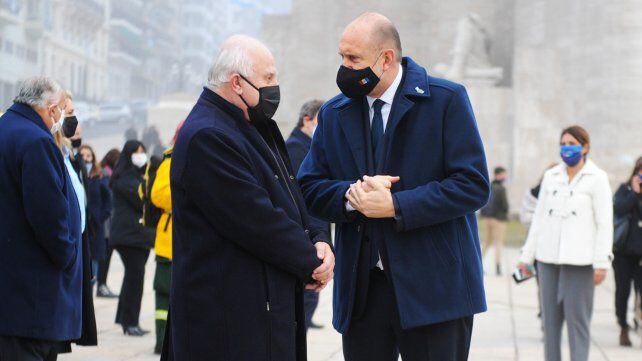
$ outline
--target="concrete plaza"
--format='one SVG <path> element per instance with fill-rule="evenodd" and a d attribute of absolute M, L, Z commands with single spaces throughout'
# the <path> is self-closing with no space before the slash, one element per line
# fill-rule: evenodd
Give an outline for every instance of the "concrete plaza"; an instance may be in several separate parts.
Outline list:
<path fill-rule="evenodd" d="M 543 360 L 542 334 L 537 316 L 536 282 L 530 281 L 516 286 L 509 277 L 486 276 L 486 287 L 489 311 L 475 318 L 474 333 L 470 356 L 470 361 L 536 361 Z M 99 337 L 99 347 L 75 347 L 72 354 L 59 357 L 62 361 L 84 360 L 95 361 L 116 361 L 133 360 L 150 361 L 160 359 L 153 352 L 155 337 L 152 333 L 141 338 L 125 337 L 120 327 L 113 322 L 116 310 L 117 300 L 95 299 Z M 642 361 L 641 334 L 632 333 L 634 348 L 622 348 L 618 346 L 619 329 L 615 320 L 613 305 L 614 285 L 611 272 L 607 281 L 595 291 L 595 309 L 592 326 L 592 338 L 591 361 Z M 316 322 L 324 324 L 326 328 L 309 331 L 309 361 L 343 361 L 340 335 L 331 328 L 331 290 L 323 291 L 318 311 L 315 316 Z M 154 263 L 151 256 L 147 268 L 145 290 L 141 315 L 141 327 L 154 330 L 154 300 L 152 286 Z M 115 293 L 119 290 L 123 269 L 119 257 L 115 253 L 108 281 Z M 515 264 L 518 254 L 516 248 L 504 252 L 504 269 L 509 270 Z M 564 350 L 565 361 L 569 359 L 568 350 Z M 487 262 L 487 269 L 494 269 L 491 264 Z"/>

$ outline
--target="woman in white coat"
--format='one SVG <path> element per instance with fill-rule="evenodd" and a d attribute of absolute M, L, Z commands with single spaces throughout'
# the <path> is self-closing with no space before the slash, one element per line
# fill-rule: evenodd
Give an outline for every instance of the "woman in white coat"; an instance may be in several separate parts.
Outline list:
<path fill-rule="evenodd" d="M 561 361 L 561 338 L 563 322 L 567 323 L 571 361 L 587 361 L 590 345 L 590 324 L 593 308 L 594 287 L 604 281 L 612 258 L 613 218 L 612 196 L 606 173 L 595 165 L 587 156 L 590 149 L 589 135 L 582 127 L 573 126 L 562 131 L 560 142 L 560 152 L 563 163 L 547 171 L 542 182 L 538 201 L 529 234 L 521 255 L 518 267 L 527 272 L 527 266 L 536 260 L 540 286 L 540 298 L 545 337 L 545 361 Z"/>

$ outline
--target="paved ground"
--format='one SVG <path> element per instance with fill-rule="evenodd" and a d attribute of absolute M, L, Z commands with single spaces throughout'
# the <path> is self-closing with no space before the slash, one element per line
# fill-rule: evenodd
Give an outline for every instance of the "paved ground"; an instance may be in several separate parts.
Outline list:
<path fill-rule="evenodd" d="M 470 361 L 543 360 L 542 338 L 539 321 L 536 316 L 537 310 L 535 282 L 529 281 L 517 287 L 508 277 L 487 276 L 486 282 L 489 311 L 476 317 Z M 121 329 L 113 323 L 117 300 L 96 299 L 97 318 L 100 346 L 88 348 L 77 347 L 71 355 L 59 357 L 63 361 L 81 360 L 102 361 L 138 360 L 144 361 L 159 360 L 158 356 L 153 355 L 154 336 L 150 334 L 142 338 L 124 337 Z M 642 350 L 639 334 L 632 334 L 634 347 L 627 349 L 618 346 L 618 328 L 615 321 L 613 306 L 613 297 L 614 287 L 611 273 L 607 282 L 596 290 L 595 311 L 592 326 L 592 342 L 591 361 L 642 361 Z M 314 320 L 327 326 L 321 330 L 311 330 L 309 336 L 309 361 L 343 361 L 340 337 L 330 326 L 331 312 L 331 291 L 325 290 Z M 151 256 L 148 264 L 141 322 L 143 328 L 153 330 L 154 323 L 153 296 L 151 285 L 154 268 L 154 263 Z M 122 276 L 122 265 L 119 258 L 115 256 L 109 278 L 109 284 L 114 290 L 118 290 Z M 509 250 L 505 255 L 504 265 L 506 270 L 514 265 L 517 255 L 517 250 Z M 566 349 L 565 360 L 569 359 Z"/>

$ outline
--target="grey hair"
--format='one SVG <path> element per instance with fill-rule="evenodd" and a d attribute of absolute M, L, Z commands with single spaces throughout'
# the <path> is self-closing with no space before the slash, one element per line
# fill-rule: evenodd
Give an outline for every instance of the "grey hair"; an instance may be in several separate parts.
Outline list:
<path fill-rule="evenodd" d="M 297 127 L 300 128 L 303 126 L 303 121 L 306 115 L 311 119 L 318 113 L 321 107 L 325 103 L 321 100 L 315 99 L 314 100 L 310 100 L 304 103 L 301 107 L 298 120 Z"/>
<path fill-rule="evenodd" d="M 253 63 L 251 57 L 248 53 L 248 48 L 242 44 L 237 43 L 222 48 L 219 52 L 208 72 L 208 85 L 213 88 L 217 88 L 228 82 L 231 74 L 238 73 L 246 77 L 250 77 L 253 76 Z"/>
<path fill-rule="evenodd" d="M 34 77 L 28 78 L 21 83 L 18 94 L 14 99 L 14 102 L 26 104 L 33 107 L 40 107 L 45 108 L 50 104 L 59 102 L 63 90 L 62 89 L 58 82 L 49 77 L 43 76 L 36 76 Z"/>

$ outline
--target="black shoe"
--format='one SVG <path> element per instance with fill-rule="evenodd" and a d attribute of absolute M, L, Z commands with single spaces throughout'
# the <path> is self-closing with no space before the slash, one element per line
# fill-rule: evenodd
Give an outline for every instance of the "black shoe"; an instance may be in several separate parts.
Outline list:
<path fill-rule="evenodd" d="M 324 327 L 323 325 L 317 324 L 313 322 L 312 321 L 308 327 L 310 329 L 323 329 Z"/>
<path fill-rule="evenodd" d="M 123 326 L 123 333 L 126 335 L 139 337 L 143 336 L 148 333 L 150 332 L 142 329 L 138 326 L 129 326 L 127 327 Z"/>
<path fill-rule="evenodd" d="M 96 293 L 96 297 L 105 298 L 117 298 L 120 296 L 116 294 L 115 294 L 110 290 L 106 284 L 101 284 L 103 285 L 98 285 Z"/>

